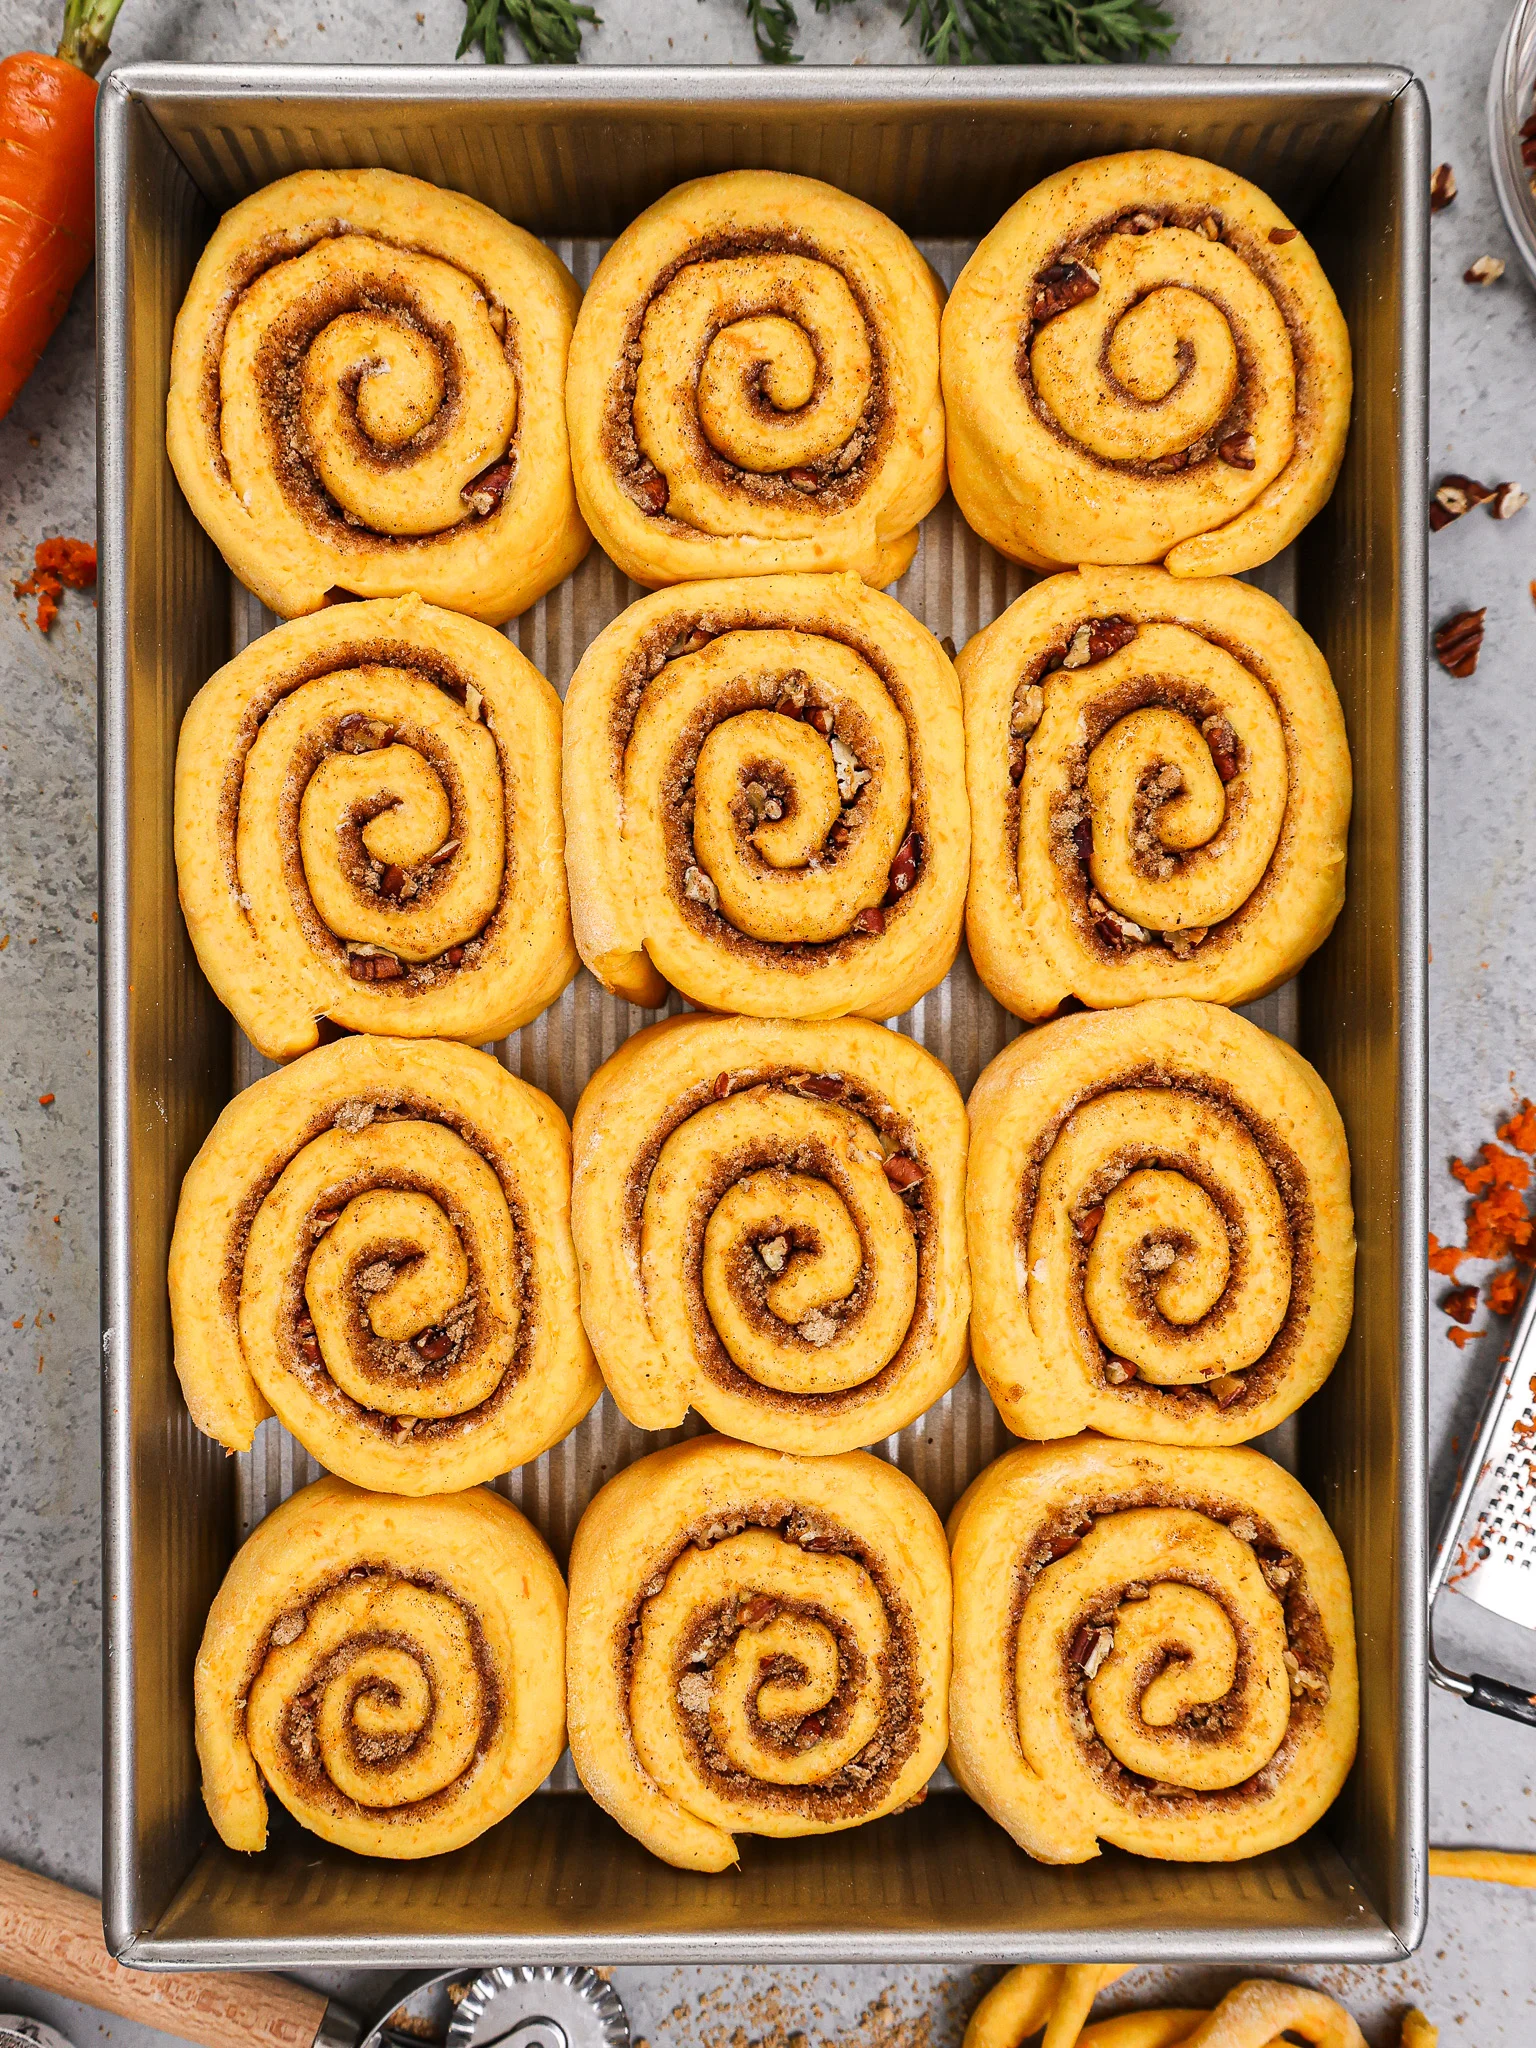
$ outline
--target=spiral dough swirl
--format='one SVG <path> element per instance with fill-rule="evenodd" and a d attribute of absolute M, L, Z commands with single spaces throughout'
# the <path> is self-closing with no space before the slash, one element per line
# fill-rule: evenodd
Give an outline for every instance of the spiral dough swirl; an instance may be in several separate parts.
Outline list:
<path fill-rule="evenodd" d="M 1024 1446 L 998 1460 L 971 1486 L 951 1520 L 956 1605 L 950 1765 L 962 1785 L 1029 1853 L 1046 1862 L 1079 1863 L 1098 1854 L 1101 1839 L 1138 1854 L 1178 1861 L 1236 1861 L 1295 1840 L 1329 1808 L 1352 1764 L 1359 1722 L 1353 1607 L 1343 1555 L 1313 1501 L 1283 1469 L 1253 1450 L 1177 1451 L 1084 1436 L 1062 1444 Z"/>
<path fill-rule="evenodd" d="M 249 1852 L 266 1846 L 268 1789 L 312 1832 L 359 1854 L 406 1859 L 442 1853 L 471 1841 L 511 1811 L 548 1776 L 563 1748 L 564 1583 L 542 1538 L 506 1500 L 479 1489 L 427 1504 L 388 1497 L 328 1477 L 288 1499 L 261 1524 L 234 1559 L 210 1611 L 195 1669 L 196 1734 L 207 1808 L 224 1843 Z"/>
<path fill-rule="evenodd" d="M 194 1422 L 231 1450 L 249 1450 L 256 1424 L 273 1411 L 325 1468 L 361 1484 L 415 1496 L 467 1488 L 538 1455 L 584 1416 L 602 1387 L 579 1323 L 576 1273 L 568 1223 L 569 1135 L 557 1108 L 486 1055 L 458 1046 L 356 1037 L 319 1050 L 238 1095 L 221 1116 L 184 1181 L 171 1250 L 170 1282 L 176 1365 Z"/>
<path fill-rule="evenodd" d="M 204 685 L 184 718 L 176 765 L 175 828 L 179 891 L 200 965 L 247 1034 L 266 1057 L 285 1060 L 316 1045 L 322 1016 L 349 1030 L 490 1042 L 532 1019 L 556 997 L 577 968 L 563 867 L 558 765 L 561 708 L 552 688 L 501 634 L 408 597 L 351 605 L 282 626 L 250 646 Z"/>
<path fill-rule="evenodd" d="M 1088 1426 L 1116 1437 L 1188 1444 L 1239 1443 L 1277 1425 L 1322 1385 L 1340 1353 L 1351 1322 L 1355 1249 L 1348 1154 L 1341 1119 L 1318 1074 L 1284 1043 L 1219 1007 L 1169 999 L 1106 1014 L 1070 1016 L 1017 1039 L 985 1070 L 972 1094 L 967 1206 L 973 1288 L 972 1346 L 978 1365 L 1010 1429 L 1032 1439 L 1068 1436 Z"/>
<path fill-rule="evenodd" d="M 958 663 L 965 698 L 967 775 L 975 831 L 967 912 L 969 946 L 989 990 L 1030 1022 L 1053 1015 L 1067 1001 L 1097 1009 L 1175 994 L 1230 1004 L 1252 1001 L 1294 974 L 1328 934 L 1343 903 L 1352 770 L 1341 708 L 1325 661 L 1303 629 L 1267 594 L 1228 579 L 1181 583 L 1160 570 L 1086 570 L 1040 582 L 963 650 Z"/>
<path fill-rule="evenodd" d="M 1035 567 L 1162 562 L 1177 577 L 1238 574 L 1278 555 L 1328 499 L 1344 453 L 1352 391 L 1350 340 L 1336 298 L 1310 245 L 1259 188 L 1209 162 L 1148 149 L 1090 160 L 1049 177 L 1019 200 L 979 246 L 959 278 L 944 316 L 942 347 L 952 489 L 969 524 L 1002 552 Z"/>
<path fill-rule="evenodd" d="M 909 239 L 877 210 L 817 180 L 773 172 L 743 170 L 682 185 L 643 213 L 605 255 L 585 296 L 572 342 L 568 402 L 577 493 L 593 533 L 626 574 L 649 587 L 720 575 L 852 570 L 874 586 L 892 582 L 913 558 L 917 528 L 944 488 L 944 419 L 937 374 L 940 285 Z"/>
<path fill-rule="evenodd" d="M 299 617 L 343 596 L 377 597 L 409 592 L 495 625 L 525 609 L 575 567 L 591 542 L 573 498 L 562 385 L 578 294 L 569 272 L 539 241 L 478 202 L 387 170 L 301 171 L 259 191 L 226 213 L 201 257 L 175 326 L 168 414 L 168 454 L 193 510 L 237 576 L 281 617 Z"/>
<path fill-rule="evenodd" d="M 849 576 L 748 578 L 679 588 L 639 601 L 602 633 L 583 657 L 566 698 L 563 782 L 577 950 L 604 985 L 639 1005 L 659 1006 L 669 983 L 706 1008 L 758 1017 L 896 1016 L 941 980 L 958 948 L 969 846 L 958 685 L 940 645 L 895 602 Z"/>
<path fill-rule="evenodd" d="M 572 1548 L 567 1683 L 572 1758 L 588 1792 L 651 1852 L 680 1867 L 719 1871 L 737 1861 L 734 1833 L 792 1836 L 828 1832 L 871 1821 L 919 1797 L 944 1748 L 951 1590 L 941 1528 L 932 1507 L 908 1478 L 863 1453 L 805 1460 L 706 1436 L 678 1444 L 633 1464 L 599 1492 L 580 1522 Z"/>
<path fill-rule="evenodd" d="M 581 1267 L 584 1315 L 609 1387 L 628 1419 L 646 1429 L 679 1427 L 691 1402 L 714 1426 L 744 1440 L 807 1454 L 834 1453 L 879 1440 L 916 1418 L 964 1372 L 969 1288 L 963 1234 L 965 1111 L 948 1072 L 918 1045 L 862 1021 L 804 1024 L 678 1017 L 637 1033 L 595 1074 L 576 1110 L 572 1224 Z"/>

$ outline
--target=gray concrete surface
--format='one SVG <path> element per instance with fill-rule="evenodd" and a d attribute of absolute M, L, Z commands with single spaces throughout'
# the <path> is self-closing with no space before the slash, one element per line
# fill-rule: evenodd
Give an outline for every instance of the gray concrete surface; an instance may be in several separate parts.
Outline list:
<path fill-rule="evenodd" d="M 0 611 L 0 939 L 0 1359 L 0 1854 L 90 1888 L 99 1877 L 95 1048 L 94 617 L 89 598 L 70 595 L 49 639 L 29 630 L 5 583 Z M 1475 513 L 1432 543 L 1432 615 L 1487 604 L 1489 633 L 1477 676 L 1461 683 L 1432 671 L 1432 1221 L 1443 1239 L 1459 1241 L 1462 1200 L 1443 1163 L 1491 1136 L 1515 1089 L 1536 1094 L 1536 837 L 1529 828 L 1536 752 L 1536 505 L 1504 527 Z M 1489 185 L 1483 115 L 1486 81 L 1508 0 L 1173 0 L 1188 62 L 1398 60 L 1422 75 L 1434 110 L 1436 156 L 1455 163 L 1462 196 L 1434 225 L 1433 463 L 1488 478 L 1515 477 L 1536 493 L 1536 294 L 1514 271 L 1487 291 L 1462 284 L 1461 271 L 1481 253 L 1511 256 Z M 1429 1937 L 1419 1957 L 1396 1968 L 1310 1973 L 1349 1999 L 1375 2045 L 1396 2039 L 1394 2015 L 1416 1999 L 1468 2048 L 1528 2048 L 1536 2038 L 1536 1895 L 1436 1881 Z M 462 17 L 458 0 L 241 0 L 129 0 L 115 43 L 118 57 L 441 61 L 451 57 Z M 0 433 L 0 574 L 20 577 L 43 535 L 93 531 L 92 316 L 85 291 Z M 856 2024 L 885 1986 L 876 1971 L 730 1971 L 616 1972 L 640 2033 L 662 2048 L 786 2030 L 893 2038 L 881 2016 Z M 1433 1839 L 1536 1849 L 1536 1736 L 1433 1697 Z M 588 37 L 591 62 L 751 62 L 753 49 L 736 0 L 603 0 L 604 27 Z M 1504 1333 L 1459 1354 L 1434 1316 L 1430 1360 L 1437 1498 L 1442 1495 Z M 804 6 L 806 59 L 837 63 L 916 60 L 899 0 L 850 0 L 825 17 Z M 891 1985 L 891 2025 L 913 2042 L 952 2042 L 976 1987 L 969 1977 L 921 1969 Z M 1536 1683 L 1536 1641 L 1453 1600 L 1444 1603 L 1444 1647 Z M 50 2016 L 80 2047 L 109 2034 L 124 2048 L 149 2048 L 155 2037 L 0 1982 L 0 2004 Z M 0 0 L 0 49 L 53 45 L 57 10 L 36 0 Z M 1183 2003 L 1220 1986 L 1197 1973 L 1144 1970 L 1114 1995 L 1124 2005 L 1173 1986 Z M 365 2003 L 378 1987 L 358 1977 L 349 1987 Z"/>

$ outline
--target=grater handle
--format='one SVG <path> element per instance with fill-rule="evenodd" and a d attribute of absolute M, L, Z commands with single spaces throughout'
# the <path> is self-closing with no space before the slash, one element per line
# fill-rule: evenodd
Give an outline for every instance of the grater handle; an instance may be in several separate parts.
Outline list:
<path fill-rule="evenodd" d="M 1472 1673 L 1470 1680 L 1470 1690 L 1466 1696 L 1470 1705 L 1536 1728 L 1536 1695 L 1505 1682 L 1482 1674 Z"/>

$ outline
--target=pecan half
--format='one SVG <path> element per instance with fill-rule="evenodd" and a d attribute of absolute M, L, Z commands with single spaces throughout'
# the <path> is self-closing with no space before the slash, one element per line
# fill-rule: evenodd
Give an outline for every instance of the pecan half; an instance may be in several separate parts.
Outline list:
<path fill-rule="evenodd" d="M 1462 679 L 1470 677 L 1476 669 L 1483 642 L 1486 607 L 1457 613 L 1443 622 L 1434 634 L 1434 649 L 1440 664 L 1452 675 Z"/>
<path fill-rule="evenodd" d="M 1436 166 L 1432 174 L 1430 185 L 1430 209 L 1432 213 L 1438 213 L 1450 205 L 1457 196 L 1457 180 L 1449 162 Z"/>
<path fill-rule="evenodd" d="M 1037 275 L 1035 293 L 1031 309 L 1032 317 L 1036 323 L 1042 324 L 1097 294 L 1100 288 L 1099 276 L 1088 265 L 1075 261 L 1051 264 Z"/>
<path fill-rule="evenodd" d="M 494 511 L 501 501 L 513 478 L 515 465 L 511 459 L 505 458 L 488 467 L 463 487 L 460 496 L 477 516 L 484 517 Z"/>

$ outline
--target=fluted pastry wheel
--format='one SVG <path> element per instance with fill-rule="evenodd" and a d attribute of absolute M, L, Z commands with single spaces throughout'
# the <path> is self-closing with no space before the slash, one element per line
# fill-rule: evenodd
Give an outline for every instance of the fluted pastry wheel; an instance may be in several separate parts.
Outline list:
<path fill-rule="evenodd" d="M 571 1755 L 587 1791 L 655 1856 L 683 1868 L 718 1872 L 738 1861 L 735 1835 L 815 1836 L 864 1824 L 918 1799 L 944 1752 L 949 1661 L 950 1577 L 939 1518 L 919 1489 L 893 1467 L 861 1452 L 809 1460 L 702 1436 L 644 1457 L 604 1486 L 581 1519 L 571 1550 L 567 1681 Z"/>
<path fill-rule="evenodd" d="M 262 1522 L 235 1557 L 210 1610 L 194 1671 L 196 1737 L 207 1809 L 224 1843 L 243 1852 L 265 1848 L 270 1792 L 311 1832 L 362 1855 L 411 1860 L 461 1847 L 511 1812 L 552 1770 L 565 1744 L 562 1674 L 566 1589 L 546 1544 L 512 1504 L 482 1488 L 429 1503 L 371 1493 L 329 1476 L 286 1500 Z"/>
<path fill-rule="evenodd" d="M 407 592 L 498 625 L 555 586 L 580 560 L 590 543 L 573 491 L 563 399 L 566 361 L 579 292 L 564 265 L 534 237 L 479 202 L 389 170 L 302 170 L 256 192 L 226 213 L 201 256 L 176 322 L 166 420 L 169 456 L 192 509 L 240 580 L 284 618 L 312 612 L 337 596 L 378 597 Z"/>
<path fill-rule="evenodd" d="M 964 1238 L 965 1110 L 945 1067 L 912 1041 L 861 1020 L 809 1024 L 693 1017 L 668 1019 L 631 1037 L 588 1083 L 574 1118 L 573 1230 L 581 1266 L 583 1314 L 608 1385 L 628 1419 L 644 1429 L 677 1428 L 692 1404 L 715 1426 L 747 1441 L 810 1454 L 835 1453 L 880 1440 L 913 1420 L 956 1383 L 965 1367 L 969 1285 Z"/>
<path fill-rule="evenodd" d="M 950 484 L 969 524 L 1000 551 L 1036 568 L 1161 562 L 1178 577 L 1236 574 L 1275 557 L 1328 500 L 1343 456 L 1352 396 L 1351 342 L 1337 300 L 1309 243 L 1268 196 L 1242 177 L 1200 159 L 1154 148 L 1095 158 L 1053 174 L 1024 195 L 981 242 L 958 279 L 942 320 Z"/>
<path fill-rule="evenodd" d="M 795 1018 L 898 1015 L 944 978 L 959 945 L 970 842 L 959 687 L 941 645 L 896 602 L 848 575 L 738 578 L 665 590 L 632 605 L 586 649 L 565 699 L 563 787 L 574 928 L 580 955 L 605 986 L 636 1004 L 659 1006 L 669 982 L 700 1006 L 720 1012 Z"/>
<path fill-rule="evenodd" d="M 1351 1322 L 1355 1249 L 1348 1151 L 1341 1118 L 1321 1077 L 1285 1043 L 1217 1005 L 1167 999 L 1096 1015 L 1072 1015 L 1020 1036 L 987 1067 L 972 1093 L 967 1202 L 973 1297 L 972 1345 L 979 1369 L 1011 1430 L 1041 1440 L 1092 1428 L 1117 1437 L 1196 1445 L 1239 1443 L 1279 1424 L 1322 1385 L 1342 1350 Z"/>
<path fill-rule="evenodd" d="M 1352 775 L 1343 715 L 1326 661 L 1300 625 L 1266 593 L 1229 579 L 1179 580 L 1159 569 L 1086 569 L 1039 582 L 960 652 L 974 843 L 966 922 L 972 957 L 992 994 L 1029 1022 L 1051 1016 L 1066 1002 L 1100 1008 L 1175 994 L 1236 1005 L 1256 999 L 1294 974 L 1328 934 L 1343 904 Z"/>
<path fill-rule="evenodd" d="M 949 1765 L 962 1786 L 1033 1856 L 1048 1863 L 1080 1863 L 1100 1854 L 1100 1842 L 1169 1861 L 1218 1862 L 1250 1857 L 1295 1840 L 1325 1813 L 1342 1787 L 1356 1751 L 1359 1705 L 1351 1586 L 1338 1544 L 1312 1499 L 1284 1469 L 1251 1449 L 1198 1450 L 1117 1443 L 1089 1434 L 1060 1443 L 1021 1446 L 985 1469 L 950 1516 L 956 1600 Z"/>
<path fill-rule="evenodd" d="M 639 215 L 605 255 L 584 297 L 572 345 L 567 397 L 577 493 L 594 535 L 627 575 L 650 587 L 713 576 L 849 569 L 878 586 L 894 581 L 914 555 L 917 528 L 944 488 L 944 417 L 937 370 L 941 286 L 908 237 L 875 208 L 818 180 L 767 170 L 741 170 L 684 183 Z"/>
<path fill-rule="evenodd" d="M 256 1425 L 273 1411 L 325 1468 L 360 1484 L 410 1496 L 458 1491 L 531 1459 L 564 1436 L 591 1407 L 602 1386 L 579 1320 L 576 1266 L 569 1228 L 570 1134 L 556 1105 L 483 1053 L 452 1044 L 354 1037 L 320 1049 L 238 1094 L 218 1119 L 184 1179 L 171 1246 L 169 1275 L 176 1367 L 193 1421 L 232 1452 L 250 1450 Z"/>
<path fill-rule="evenodd" d="M 552 688 L 501 633 L 408 596 L 338 607 L 282 626 L 254 642 L 204 684 L 184 717 L 175 766 L 175 838 L 179 894 L 200 966 L 261 1053 L 282 1060 L 316 1046 L 322 1017 L 348 1030 L 488 1042 L 518 1028 L 550 1004 L 576 971 L 564 867 L 559 781 L 560 705 Z"/>

